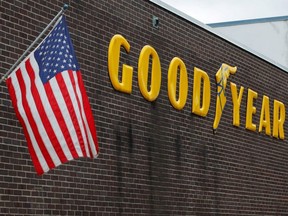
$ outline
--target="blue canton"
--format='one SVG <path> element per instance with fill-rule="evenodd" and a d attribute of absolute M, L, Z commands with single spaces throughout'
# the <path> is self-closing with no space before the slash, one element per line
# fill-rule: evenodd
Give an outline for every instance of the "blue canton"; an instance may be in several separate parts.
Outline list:
<path fill-rule="evenodd" d="M 44 83 L 48 82 L 51 79 L 57 74 L 67 70 L 71 70 L 75 71 L 79 70 L 79 66 L 77 60 L 75 56 L 73 46 L 69 34 L 64 15 L 61 20 L 53 29 L 41 44 L 39 45 L 34 54 L 37 62 L 39 66 L 39 74 L 42 81 Z"/>

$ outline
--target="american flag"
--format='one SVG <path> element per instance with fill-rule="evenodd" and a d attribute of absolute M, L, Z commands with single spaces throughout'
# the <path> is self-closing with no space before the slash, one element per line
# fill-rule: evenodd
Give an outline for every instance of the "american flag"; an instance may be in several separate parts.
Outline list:
<path fill-rule="evenodd" d="M 97 157 L 99 151 L 95 125 L 94 120 L 77 61 L 69 34 L 64 16 L 61 16 L 47 36 L 29 56 L 13 71 L 6 81 L 12 102 L 17 116 L 23 128 L 31 158 L 37 173 L 40 175 L 61 164 L 73 159 L 81 157 L 89 157 L 93 158 Z"/>

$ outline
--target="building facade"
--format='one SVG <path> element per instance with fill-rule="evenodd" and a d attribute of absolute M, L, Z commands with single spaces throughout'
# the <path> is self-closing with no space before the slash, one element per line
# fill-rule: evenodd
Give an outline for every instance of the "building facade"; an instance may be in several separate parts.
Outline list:
<path fill-rule="evenodd" d="M 130 0 L 117 0 L 80 1 L 72 1 L 65 14 L 96 124 L 100 153 L 98 159 L 81 158 L 62 165 L 40 176 L 36 174 L 29 154 L 23 131 L 14 111 L 6 85 L 1 82 L 0 113 L 0 210 L 0 215 L 151 215 L 285 215 L 288 211 L 288 145 L 284 130 L 288 127 L 285 119 L 287 99 L 287 72 L 215 34 L 207 28 L 167 9 L 160 1 Z M 19 57 L 62 7 L 63 2 L 58 0 L 38 1 L 1 0 L 1 33 L 0 74 L 4 75 Z M 226 104 L 221 99 L 221 110 L 217 109 L 217 99 L 225 92 Z M 233 67 L 228 74 L 220 69 L 223 64 Z M 216 83 L 218 70 L 223 82 Z"/>

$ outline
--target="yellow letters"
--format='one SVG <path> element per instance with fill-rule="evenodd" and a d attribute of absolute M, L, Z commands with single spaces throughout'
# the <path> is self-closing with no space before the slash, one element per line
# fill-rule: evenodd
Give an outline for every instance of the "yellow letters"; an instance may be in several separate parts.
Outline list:
<path fill-rule="evenodd" d="M 161 69 L 160 60 L 158 55 L 154 48 L 148 45 L 147 45 L 142 48 L 139 58 L 138 63 L 138 84 L 141 92 L 144 98 L 149 101 L 154 101 L 158 96 L 160 91 L 161 81 Z M 148 76 L 149 62 L 150 56 L 152 59 L 151 80 L 150 92 L 149 90 L 148 92 Z"/>
<path fill-rule="evenodd" d="M 120 83 L 119 80 L 118 75 L 120 55 L 120 50 L 122 46 L 124 47 L 127 53 L 129 53 L 130 49 L 130 45 L 126 39 L 122 36 L 118 34 L 114 35 L 111 40 L 109 45 L 108 56 L 108 66 L 109 76 L 113 87 L 118 91 L 126 93 L 131 93 L 132 91 L 132 85 L 133 67 L 123 64 L 122 73 L 122 80 Z"/>
<path fill-rule="evenodd" d="M 215 131 L 217 129 L 221 118 L 224 107 L 226 103 L 226 98 L 225 91 L 227 83 L 228 77 L 229 79 L 230 74 L 235 74 L 237 70 L 237 67 L 232 67 L 224 63 L 221 66 L 221 67 L 217 72 L 215 76 L 216 76 L 217 88 L 217 95 L 216 106 L 215 117 L 214 121 L 213 128 Z"/>
<path fill-rule="evenodd" d="M 273 137 L 282 139 L 283 140 L 285 136 L 284 134 L 284 130 L 285 114 L 285 107 L 283 103 L 279 101 L 275 100 L 274 101 L 274 105 L 273 122 Z"/>
<path fill-rule="evenodd" d="M 258 98 L 258 93 L 250 89 L 248 89 L 247 103 L 246 112 L 246 129 L 248 129 L 252 131 L 256 131 L 256 126 L 252 121 L 252 115 L 256 113 L 256 108 L 257 107 L 253 106 L 253 100 Z"/>
<path fill-rule="evenodd" d="M 193 95 L 192 112 L 195 114 L 202 116 L 206 116 L 209 110 L 210 104 L 210 81 L 209 77 L 206 72 L 202 70 L 195 67 L 194 70 L 194 78 L 193 91 Z M 202 104 L 202 108 L 201 105 L 201 84 L 203 80 L 203 85 Z"/>
<path fill-rule="evenodd" d="M 270 110 L 269 101 L 269 97 L 268 97 L 264 95 L 263 98 L 262 102 L 262 106 L 260 118 L 259 127 L 259 132 L 262 132 L 262 128 L 265 127 L 265 131 L 266 135 L 271 135 L 270 118 Z"/>
<path fill-rule="evenodd" d="M 244 90 L 244 87 L 240 87 L 239 95 L 238 97 L 237 91 L 237 87 L 235 83 L 230 82 L 232 96 L 233 108 L 233 125 L 239 127 L 240 123 L 240 107 L 243 94 Z"/>
<path fill-rule="evenodd" d="M 145 99 L 152 102 L 157 99 L 161 88 L 161 66 L 160 59 L 156 51 L 153 47 L 146 45 L 141 50 L 138 61 L 138 83 L 140 91 Z M 125 64 L 122 65 L 122 77 L 119 73 L 121 54 L 122 47 L 129 55 L 130 49 L 130 43 L 122 36 L 117 34 L 112 37 L 109 45 L 108 56 L 108 70 L 111 83 L 115 90 L 130 94 L 132 91 L 133 67 Z M 184 62 L 179 57 L 174 57 L 171 61 L 169 66 L 167 78 L 167 85 L 168 97 L 171 104 L 175 109 L 180 110 L 184 108 L 187 100 L 188 90 L 188 73 Z M 207 116 L 210 106 L 210 101 L 211 93 L 209 76 L 206 72 L 198 68 L 194 67 L 193 93 L 192 100 L 192 113 L 203 117 Z M 238 67 L 232 67 L 224 63 L 216 74 L 217 92 L 216 105 L 213 129 L 217 129 L 227 100 L 225 92 L 229 76 L 236 73 Z M 285 105 L 281 102 L 274 99 L 273 122 L 273 127 L 272 136 L 280 139 L 284 139 Z M 230 82 L 233 107 L 233 125 L 239 127 L 240 125 L 240 109 L 245 87 L 241 86 L 238 93 L 236 84 Z M 256 124 L 253 123 L 253 117 L 256 113 L 256 108 L 253 103 L 258 98 L 258 93 L 248 88 L 247 96 L 246 113 L 246 130 L 256 131 Z M 262 132 L 265 127 L 265 134 L 271 136 L 271 126 L 269 97 L 264 95 L 263 96 L 258 132 Z"/>
<path fill-rule="evenodd" d="M 186 67 L 184 63 L 180 58 L 176 57 L 174 57 L 170 63 L 168 73 L 168 84 L 167 82 L 169 101 L 170 99 L 171 104 L 175 109 L 180 110 L 185 106 L 187 98 L 188 90 L 188 79 Z M 177 77 L 178 67 L 179 69 L 180 74 L 179 87 L 179 95 L 178 100 L 176 99 Z"/>

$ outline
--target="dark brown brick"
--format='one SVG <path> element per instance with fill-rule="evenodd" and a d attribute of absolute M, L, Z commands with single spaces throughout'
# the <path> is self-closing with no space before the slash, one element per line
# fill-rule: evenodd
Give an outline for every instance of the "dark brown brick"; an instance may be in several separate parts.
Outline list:
<path fill-rule="evenodd" d="M 274 99 L 287 102 L 287 72 L 184 19 L 148 1 L 140 0 L 100 0 L 84 1 L 74 0 L 66 12 L 69 28 L 95 118 L 100 148 L 99 158 L 92 160 L 83 158 L 64 164 L 42 176 L 36 175 L 26 146 L 26 142 L 20 124 L 16 119 L 5 84 L 1 84 L 0 111 L 0 215 L 67 215 L 72 216 L 159 215 L 262 215 L 286 215 L 288 211 L 287 199 L 288 195 L 288 155 L 287 140 L 278 140 L 260 133 L 245 130 L 247 89 L 251 88 L 259 94 L 255 103 L 257 112 L 253 121 L 258 125 L 263 94 L 270 98 L 270 109 Z M 5 73 L 58 12 L 64 1 L 58 0 L 36 1 L 28 0 L 1 0 L 0 76 Z M 241 127 L 232 127 L 232 113 L 233 109 L 229 82 L 227 86 L 227 103 L 217 133 L 212 133 L 216 93 L 215 74 L 223 62 L 237 66 L 239 71 L 228 80 L 245 88 L 241 108 Z M 125 63 L 133 66 L 133 93 L 129 95 L 115 91 L 110 83 L 107 66 L 108 43 L 114 34 L 123 34 L 131 46 L 130 53 L 121 55 L 121 64 Z M 153 46 L 161 59 L 162 77 L 161 91 L 156 101 L 151 103 L 142 98 L 138 85 L 137 72 L 139 52 L 147 44 Z M 186 106 L 180 111 L 175 110 L 170 104 L 167 93 L 167 73 L 171 59 L 176 56 L 180 57 L 186 64 L 189 80 L 189 88 Z M 204 118 L 191 114 L 193 87 L 193 67 L 198 67 L 208 73 L 211 83 L 211 103 L 208 115 Z M 152 28 L 152 14 L 160 18 L 160 25 L 158 29 Z"/>

